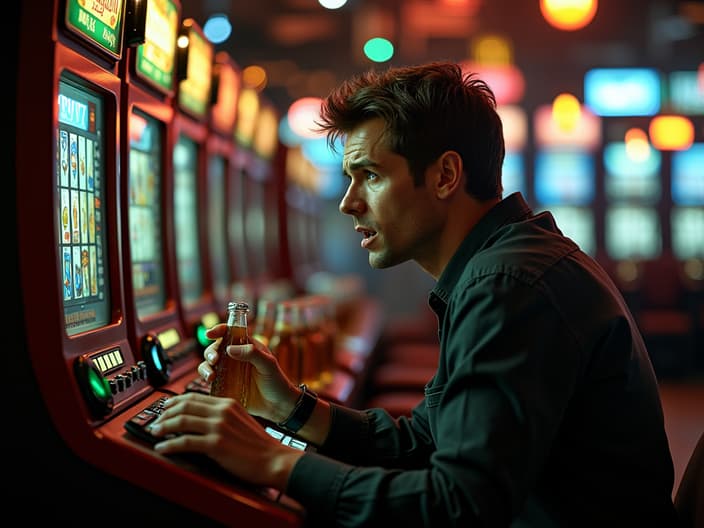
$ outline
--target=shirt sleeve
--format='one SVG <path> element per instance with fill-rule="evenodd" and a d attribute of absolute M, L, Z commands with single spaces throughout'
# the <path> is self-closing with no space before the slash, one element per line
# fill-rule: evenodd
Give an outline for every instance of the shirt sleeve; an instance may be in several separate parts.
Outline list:
<path fill-rule="evenodd" d="M 560 331 L 559 314 L 528 285 L 516 284 L 514 280 L 506 277 L 482 281 L 453 299 L 446 352 L 434 382 L 410 419 L 394 420 L 380 410 L 357 411 L 335 408 L 331 435 L 318 454 L 304 454 L 290 476 L 287 494 L 301 503 L 316 521 L 328 526 L 383 526 L 384 521 L 407 527 L 507 526 L 522 504 L 529 488 L 534 484 L 571 391 L 576 367 L 573 354 L 563 351 L 573 346 L 565 333 Z"/>

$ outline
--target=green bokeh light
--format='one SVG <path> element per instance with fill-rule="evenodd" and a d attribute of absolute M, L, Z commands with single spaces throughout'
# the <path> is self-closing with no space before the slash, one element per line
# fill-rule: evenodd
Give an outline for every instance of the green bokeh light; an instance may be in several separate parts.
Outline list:
<path fill-rule="evenodd" d="M 208 345 L 214 341 L 210 339 L 205 335 L 208 329 L 202 324 L 197 326 L 196 331 L 196 338 L 199 344 L 204 348 L 208 346 Z"/>
<path fill-rule="evenodd" d="M 375 62 L 385 62 L 392 58 L 394 54 L 394 46 L 389 40 L 380 37 L 376 37 L 367 41 L 364 46 L 364 53 L 369 59 Z"/>

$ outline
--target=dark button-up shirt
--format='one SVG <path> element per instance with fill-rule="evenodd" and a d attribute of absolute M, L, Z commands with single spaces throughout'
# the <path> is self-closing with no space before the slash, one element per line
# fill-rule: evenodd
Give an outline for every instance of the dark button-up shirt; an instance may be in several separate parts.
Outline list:
<path fill-rule="evenodd" d="M 675 515 L 672 503 L 673 470 L 655 376 L 639 331 L 618 290 L 600 266 L 560 232 L 549 212 L 534 215 L 518 192 L 502 200 L 472 230 L 451 259 L 428 298 L 439 322 L 440 357 L 436 374 L 426 386 L 425 397 L 408 418 L 394 419 L 380 409 L 357 411 L 333 405 L 331 433 L 317 453 L 306 453 L 294 467 L 285 493 L 305 506 L 312 526 L 346 526 L 444 527 L 672 527 Z"/>

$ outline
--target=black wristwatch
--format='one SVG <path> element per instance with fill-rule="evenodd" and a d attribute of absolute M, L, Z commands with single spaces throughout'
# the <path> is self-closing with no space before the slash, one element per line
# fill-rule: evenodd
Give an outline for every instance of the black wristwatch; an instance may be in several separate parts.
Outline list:
<path fill-rule="evenodd" d="M 317 394 L 311 390 L 304 384 L 300 384 L 299 387 L 302 391 L 290 415 L 284 420 L 277 425 L 282 428 L 287 432 L 294 435 L 308 420 L 311 416 L 318 399 Z"/>

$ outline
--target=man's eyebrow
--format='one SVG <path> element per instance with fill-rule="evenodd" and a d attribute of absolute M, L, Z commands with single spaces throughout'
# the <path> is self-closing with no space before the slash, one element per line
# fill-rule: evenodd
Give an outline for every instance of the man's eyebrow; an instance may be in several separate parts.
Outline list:
<path fill-rule="evenodd" d="M 344 168 L 345 173 L 363 168 L 372 167 L 378 167 L 378 164 L 367 158 L 363 158 L 358 160 L 349 162 Z"/>

